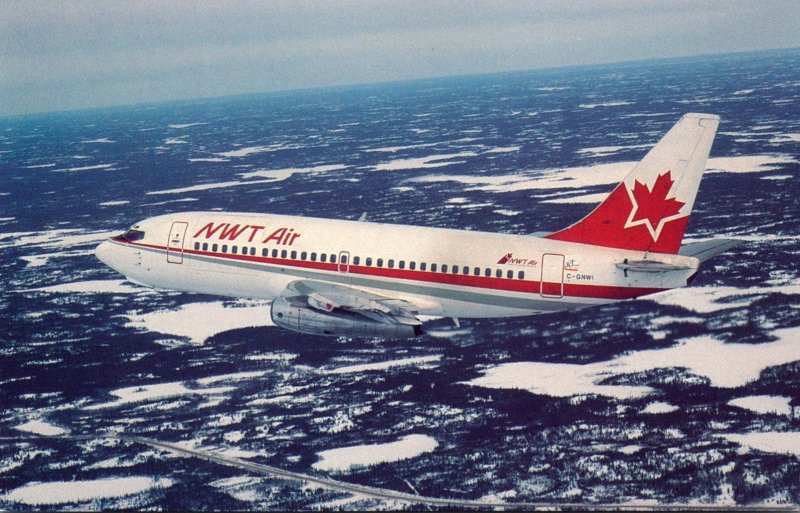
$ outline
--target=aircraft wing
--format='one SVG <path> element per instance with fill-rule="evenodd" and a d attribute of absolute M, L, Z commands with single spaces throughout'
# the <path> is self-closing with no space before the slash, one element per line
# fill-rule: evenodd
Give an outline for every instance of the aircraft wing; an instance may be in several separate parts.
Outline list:
<path fill-rule="evenodd" d="M 300 280 L 289 283 L 282 296 L 303 299 L 310 307 L 323 312 L 331 312 L 337 310 L 356 313 L 374 321 L 383 323 L 417 325 L 422 323 L 416 316 L 416 308 L 409 302 L 376 294 L 346 286 L 311 280 Z"/>
<path fill-rule="evenodd" d="M 745 241 L 734 239 L 713 239 L 709 240 L 684 244 L 680 248 L 679 255 L 693 257 L 703 262 L 719 254 L 743 243 Z"/>

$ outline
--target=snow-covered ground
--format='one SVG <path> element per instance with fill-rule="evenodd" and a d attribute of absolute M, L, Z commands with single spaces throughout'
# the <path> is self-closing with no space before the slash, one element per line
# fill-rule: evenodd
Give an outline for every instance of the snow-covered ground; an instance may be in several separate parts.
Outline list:
<path fill-rule="evenodd" d="M 68 433 L 65 429 L 40 420 L 32 420 L 22 424 L 15 426 L 15 429 L 25 432 L 29 432 L 46 436 L 56 436 Z"/>
<path fill-rule="evenodd" d="M 131 283 L 124 280 L 91 280 L 89 281 L 84 281 L 64 283 L 50 286 L 24 290 L 20 292 L 44 292 L 49 293 L 78 294 L 101 294 L 105 293 L 116 294 L 125 294 L 152 293 L 152 290 Z"/>
<path fill-rule="evenodd" d="M 728 402 L 729 405 L 745 409 L 761 414 L 770 414 L 783 415 L 787 416 L 792 414 L 791 398 L 782 396 L 768 395 L 758 395 L 741 397 L 733 399 Z"/>
<path fill-rule="evenodd" d="M 453 182 L 467 186 L 464 190 L 500 193 L 527 190 L 546 190 L 572 188 L 581 188 L 617 184 L 633 169 L 637 161 L 625 161 L 584 166 L 533 170 L 515 174 L 503 175 L 430 175 L 413 178 L 407 181 L 426 183 Z M 767 154 L 709 158 L 707 166 L 710 172 L 733 173 L 761 173 L 778 169 L 784 164 L 797 162 L 793 156 L 784 154 Z M 434 167 L 425 161 L 417 162 L 412 159 L 403 168 L 415 168 Z M 451 155 L 447 157 L 456 157 L 460 155 Z"/>
<path fill-rule="evenodd" d="M 147 385 L 132 386 L 110 391 L 110 394 L 119 398 L 114 401 L 91 405 L 86 407 L 87 410 L 96 410 L 114 408 L 134 403 L 149 402 L 186 395 L 208 395 L 221 394 L 232 391 L 235 387 L 228 386 L 208 388 L 188 388 L 183 382 L 173 382 L 169 383 L 159 383 Z"/>
<path fill-rule="evenodd" d="M 572 364 L 541 362 L 519 362 L 503 364 L 485 369 L 482 376 L 466 383 L 470 385 L 491 388 L 506 388 L 527 390 L 533 393 L 561 397 L 593 394 L 623 399 L 632 399 L 653 393 L 653 389 L 646 386 L 613 385 L 601 383 L 611 377 L 668 368 L 686 368 L 693 374 L 709 379 L 712 386 L 731 388 L 741 386 L 758 378 L 764 368 L 800 360 L 800 328 L 787 328 L 773 331 L 776 341 L 761 344 L 725 343 L 708 336 L 694 337 L 680 341 L 674 346 L 666 348 L 631 352 L 607 361 L 588 364 Z"/>
<path fill-rule="evenodd" d="M 416 457 L 428 452 L 434 451 L 438 445 L 438 441 L 427 435 L 411 434 L 393 442 L 378 444 L 351 446 L 327 450 L 317 453 L 321 460 L 311 465 L 317 470 L 331 472 L 345 472 L 355 467 L 361 467 L 393 462 Z"/>
<path fill-rule="evenodd" d="M 678 410 L 679 408 L 672 404 L 665 402 L 657 401 L 647 405 L 642 411 L 642 413 L 651 414 L 657 414 L 670 413 Z"/>
<path fill-rule="evenodd" d="M 339 171 L 349 168 L 344 164 L 333 164 L 329 165 L 324 165 L 302 168 L 265 169 L 263 169 L 239 174 L 243 179 L 257 178 L 268 178 L 277 182 L 285 180 L 296 174 L 309 174 L 324 173 L 334 171 Z"/>
<path fill-rule="evenodd" d="M 430 355 L 432 356 L 414 357 L 405 359 L 395 360 L 349 366 L 320 370 L 324 374 L 344 374 L 374 371 L 379 371 L 389 369 L 393 367 L 399 367 L 413 365 L 430 364 L 428 363 L 437 362 L 441 359 L 441 355 Z"/>
<path fill-rule="evenodd" d="M 31 483 L 0 496 L 0 500 L 32 506 L 40 506 L 90 502 L 94 500 L 122 497 L 141 493 L 156 488 L 167 488 L 173 485 L 172 479 L 135 476 L 82 481 L 81 480 Z"/>
<path fill-rule="evenodd" d="M 759 432 L 737 433 L 727 433 L 720 435 L 730 441 L 738 444 L 747 449 L 769 453 L 782 454 L 792 454 L 800 457 L 800 432 L 796 431 L 789 432 Z"/>
<path fill-rule="evenodd" d="M 201 344 L 216 334 L 239 328 L 266 326 L 272 326 L 268 302 L 250 302 L 244 301 L 234 302 L 217 301 L 211 302 L 186 304 L 176 310 L 162 310 L 146 313 L 132 313 L 128 315 L 129 321 L 127 326 L 135 328 L 174 336 L 187 338 L 195 344 Z"/>
<path fill-rule="evenodd" d="M 411 169 L 434 168 L 465 163 L 463 160 L 453 160 L 478 155 L 474 152 L 458 152 L 460 153 L 440 154 L 436 154 L 423 157 L 397 159 L 379 164 L 374 168 L 378 171 L 394 171 Z"/>

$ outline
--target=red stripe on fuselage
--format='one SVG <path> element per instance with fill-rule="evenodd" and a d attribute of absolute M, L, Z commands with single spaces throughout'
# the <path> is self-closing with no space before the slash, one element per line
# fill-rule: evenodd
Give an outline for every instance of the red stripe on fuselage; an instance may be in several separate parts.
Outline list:
<path fill-rule="evenodd" d="M 350 264 L 348 273 L 340 272 L 338 268 L 339 264 L 245 255 L 225 254 L 189 249 L 184 249 L 182 253 L 211 257 L 221 260 L 241 261 L 331 272 L 339 274 L 353 274 L 392 279 L 398 279 L 438 284 L 462 286 L 493 290 L 526 293 L 540 295 L 540 281 L 489 277 L 425 271 L 393 269 L 381 267 L 370 267 Z M 576 284 L 563 283 L 563 296 L 570 297 L 618 300 L 634 298 L 663 291 L 669 289 Z M 116 240 L 117 243 L 166 251 L 168 247 L 129 241 Z M 561 285 L 553 282 L 554 287 Z M 177 253 L 179 250 L 169 249 Z"/>

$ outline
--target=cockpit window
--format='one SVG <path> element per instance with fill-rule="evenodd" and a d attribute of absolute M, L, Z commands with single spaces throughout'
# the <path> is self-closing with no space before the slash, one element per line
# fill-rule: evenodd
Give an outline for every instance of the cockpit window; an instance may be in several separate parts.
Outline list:
<path fill-rule="evenodd" d="M 141 240 L 145 237 L 145 232 L 140 230 L 135 229 L 131 229 L 121 235 L 117 236 L 112 239 L 124 241 L 133 242 Z"/>

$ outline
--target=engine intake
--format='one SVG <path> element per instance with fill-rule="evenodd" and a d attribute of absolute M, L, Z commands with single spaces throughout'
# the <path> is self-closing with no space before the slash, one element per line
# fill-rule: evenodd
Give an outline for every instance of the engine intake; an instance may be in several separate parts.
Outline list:
<path fill-rule="evenodd" d="M 392 338 L 411 338 L 422 334 L 421 323 L 417 320 L 402 319 L 389 315 L 370 312 L 370 318 L 356 311 L 350 311 L 337 308 L 330 311 L 324 311 L 310 307 L 307 298 L 299 297 L 281 297 L 274 300 L 271 306 L 271 318 L 274 324 L 283 328 L 297 332 L 325 336 L 381 337 Z"/>

